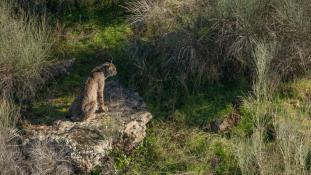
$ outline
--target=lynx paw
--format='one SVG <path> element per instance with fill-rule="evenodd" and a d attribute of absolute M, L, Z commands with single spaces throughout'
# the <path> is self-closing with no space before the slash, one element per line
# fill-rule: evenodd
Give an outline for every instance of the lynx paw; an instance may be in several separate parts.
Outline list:
<path fill-rule="evenodd" d="M 99 112 L 108 112 L 108 107 L 104 106 L 102 106 L 99 108 Z"/>

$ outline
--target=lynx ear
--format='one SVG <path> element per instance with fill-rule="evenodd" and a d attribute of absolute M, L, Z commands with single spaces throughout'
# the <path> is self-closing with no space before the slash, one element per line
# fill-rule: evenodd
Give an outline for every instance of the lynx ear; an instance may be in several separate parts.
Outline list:
<path fill-rule="evenodd" d="M 110 63 L 112 63 L 114 58 L 113 57 L 112 55 L 108 53 L 108 55 L 110 58 Z"/>
<path fill-rule="evenodd" d="M 100 70 L 99 67 L 96 67 L 92 69 L 91 73 L 98 72 Z"/>
<path fill-rule="evenodd" d="M 96 67 L 91 71 L 91 73 L 103 71 L 101 70 L 104 69 L 105 65 L 100 65 Z"/>

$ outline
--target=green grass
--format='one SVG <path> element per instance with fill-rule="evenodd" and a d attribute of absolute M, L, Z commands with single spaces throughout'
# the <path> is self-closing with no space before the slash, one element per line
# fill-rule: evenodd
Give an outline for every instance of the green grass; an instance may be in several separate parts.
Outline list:
<path fill-rule="evenodd" d="M 223 82 L 207 84 L 195 93 L 183 93 L 183 91 L 168 89 L 161 90 L 160 98 L 156 98 L 155 91 L 140 86 L 138 90 L 145 100 L 154 118 L 148 126 L 147 135 L 145 139 L 131 155 L 126 155 L 115 149 L 111 154 L 115 159 L 115 167 L 120 174 L 194 174 L 217 174 L 221 175 L 242 174 L 235 153 L 233 136 L 248 138 L 254 133 L 254 124 L 252 110 L 256 108 L 256 103 L 244 104 L 241 109 L 242 121 L 228 134 L 214 134 L 205 132 L 201 129 L 210 122 L 227 117 L 234 111 L 232 101 L 238 96 L 243 96 L 247 99 L 249 87 L 245 81 L 239 82 Z M 97 53 L 111 54 L 118 69 L 118 78 L 127 87 L 130 77 L 128 69 L 134 69 L 127 64 L 133 60 L 129 59 L 127 51 L 131 37 L 133 33 L 122 12 L 114 13 L 113 8 L 103 8 L 99 7 L 92 10 L 72 11 L 67 11 L 60 19 L 65 28 L 65 37 L 58 42 L 58 55 L 62 58 L 68 59 L 73 58 L 77 60 L 73 66 L 70 74 L 54 81 L 49 84 L 49 93 L 36 102 L 30 118 L 34 123 L 50 124 L 54 121 L 64 117 L 70 105 L 79 91 L 81 84 L 92 68 L 104 61 Z M 309 80 L 305 79 L 296 82 L 283 84 L 276 96 L 280 97 L 278 102 L 272 102 L 276 106 L 286 106 L 293 111 L 304 108 L 302 104 L 310 97 L 311 85 Z M 94 174 L 101 171 L 94 170 Z"/>
<path fill-rule="evenodd" d="M 229 114 L 234 111 L 233 106 L 234 97 L 246 95 L 247 85 L 243 82 L 239 83 L 232 83 L 216 84 L 212 84 L 206 87 L 204 91 L 200 92 L 200 94 L 187 97 L 181 100 L 181 103 L 179 111 L 186 114 L 186 123 L 190 125 L 199 125 L 206 124 L 209 122 L 228 117 Z"/>
<path fill-rule="evenodd" d="M 179 99 L 173 110 L 162 110 L 166 107 L 161 106 L 159 102 L 153 98 L 148 94 L 144 95 L 146 91 L 140 90 L 152 112 L 154 116 L 154 120 L 149 127 L 147 137 L 144 141 L 134 152 L 130 157 L 116 151 L 111 154 L 115 157 L 115 166 L 120 172 L 124 172 L 128 174 L 170 174 L 184 172 L 196 174 L 205 174 L 209 172 L 215 172 L 218 174 L 226 174 L 239 173 L 230 146 L 230 141 L 221 135 L 207 133 L 200 130 L 200 127 L 214 120 L 226 117 L 233 111 L 232 101 L 236 96 L 245 94 L 245 83 L 224 83 L 223 85 L 217 84 L 211 84 L 207 86 L 199 93 L 185 96 Z M 126 65 L 129 60 L 126 52 L 129 38 L 133 34 L 128 23 L 124 20 L 122 16 L 118 18 L 113 18 L 111 11 L 103 11 L 99 10 L 87 16 L 84 16 L 81 20 L 76 18 L 78 12 L 73 12 L 62 17 L 62 21 L 65 26 L 66 36 L 64 40 L 59 41 L 58 46 L 59 54 L 62 58 L 69 59 L 73 57 L 77 59 L 69 75 L 56 80 L 49 85 L 49 93 L 53 97 L 49 100 L 43 98 L 35 103 L 31 119 L 34 123 L 41 123 L 50 124 L 54 121 L 64 117 L 69 106 L 78 92 L 82 82 L 88 75 L 89 71 L 96 65 L 104 60 L 96 58 L 96 54 L 100 51 L 107 52 L 113 56 L 119 70 L 119 74 L 117 78 L 126 83 L 129 77 Z M 170 94 L 169 90 L 163 93 Z M 214 168 L 214 163 L 218 164 Z M 87 12 L 81 12 L 82 15 Z"/>
<path fill-rule="evenodd" d="M 111 57 L 113 57 L 114 62 L 117 62 L 121 53 L 122 49 L 126 44 L 131 33 L 130 28 L 122 16 L 114 17 L 114 12 L 109 7 L 108 9 L 99 7 L 97 11 L 91 14 L 86 14 L 86 12 L 72 11 L 72 13 L 66 14 L 61 18 L 66 30 L 65 39 L 60 39 L 57 44 L 57 54 L 60 59 L 66 59 L 77 58 L 69 74 L 49 83 L 48 87 L 49 91 L 48 92 L 44 91 L 42 97 L 35 102 L 33 112 L 28 116 L 34 123 L 42 123 L 51 124 L 53 121 L 64 118 L 69 107 L 78 93 L 83 82 L 87 77 L 92 69 L 105 61 L 110 61 Z M 78 13 L 84 15 L 82 20 L 75 19 Z M 98 56 L 98 53 L 104 53 L 104 56 Z"/>
<path fill-rule="evenodd" d="M 217 174 L 233 174 L 238 172 L 232 152 L 229 140 L 221 137 L 221 135 L 215 135 L 203 132 L 198 129 L 186 128 L 177 123 L 171 122 L 153 122 L 148 132 L 148 136 L 129 158 L 130 162 L 128 168 L 125 172 L 125 174 L 176 174 L 180 173 L 199 174 L 206 174 L 214 172 Z"/>
<path fill-rule="evenodd" d="M 146 99 L 147 103 L 151 108 L 153 112 L 154 118 L 148 129 L 147 137 L 139 147 L 134 152 L 131 156 L 127 158 L 130 163 L 125 170 L 121 168 L 120 172 L 124 171 L 128 174 L 176 174 L 180 173 L 199 174 L 206 174 L 210 173 L 223 174 L 240 174 L 232 149 L 231 140 L 222 134 L 213 134 L 202 131 L 201 127 L 209 122 L 221 119 L 226 117 L 233 111 L 232 102 L 235 96 L 245 95 L 247 88 L 244 83 L 228 83 L 224 85 L 216 84 L 212 84 L 199 94 L 182 97 L 176 106 L 174 112 L 170 113 L 161 111 L 161 107 L 157 107 L 151 100 Z"/>
<path fill-rule="evenodd" d="M 249 98 L 245 99 L 242 109 L 242 120 L 232 131 L 236 148 L 237 157 L 241 170 L 245 174 L 309 174 L 310 169 L 308 167 L 310 148 L 310 143 L 308 139 L 310 132 L 310 98 L 306 98 L 309 90 L 310 79 L 301 79 L 292 82 L 282 83 L 279 89 L 272 98 L 261 101 L 259 101 L 254 98 Z"/>

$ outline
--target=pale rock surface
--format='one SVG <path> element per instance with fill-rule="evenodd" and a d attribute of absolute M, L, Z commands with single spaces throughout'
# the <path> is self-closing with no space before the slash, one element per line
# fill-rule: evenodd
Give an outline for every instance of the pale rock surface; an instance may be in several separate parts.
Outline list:
<path fill-rule="evenodd" d="M 116 81 L 111 81 L 106 83 L 105 97 L 106 101 L 105 102 L 108 107 L 109 111 L 105 113 L 98 113 L 96 119 L 89 121 L 73 122 L 64 120 L 55 122 L 52 126 L 37 126 L 33 125 L 29 131 L 25 135 L 24 143 L 25 152 L 39 142 L 46 142 L 52 149 L 61 150 L 67 155 L 67 160 L 75 170 L 75 173 L 81 174 L 89 172 L 97 166 L 105 167 L 105 164 L 110 151 L 116 148 L 123 150 L 126 154 L 128 153 L 143 140 L 146 135 L 146 124 L 151 120 L 152 116 L 148 111 L 143 99 L 136 92 L 124 88 Z"/>

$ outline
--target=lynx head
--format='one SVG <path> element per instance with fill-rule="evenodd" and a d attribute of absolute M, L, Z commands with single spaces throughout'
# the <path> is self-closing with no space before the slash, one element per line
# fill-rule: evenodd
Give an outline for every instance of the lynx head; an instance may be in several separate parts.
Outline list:
<path fill-rule="evenodd" d="M 106 78 L 109 77 L 114 76 L 118 73 L 117 72 L 115 65 L 112 63 L 107 62 L 103 64 L 99 66 L 98 66 L 91 71 L 94 72 L 103 72 Z"/>

